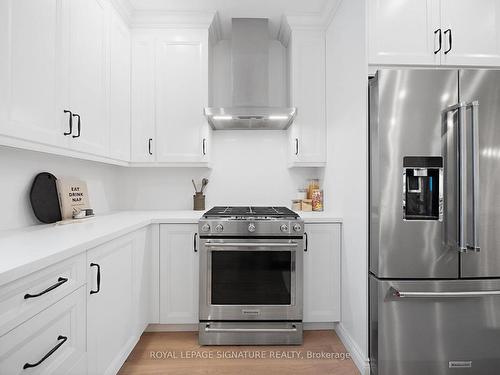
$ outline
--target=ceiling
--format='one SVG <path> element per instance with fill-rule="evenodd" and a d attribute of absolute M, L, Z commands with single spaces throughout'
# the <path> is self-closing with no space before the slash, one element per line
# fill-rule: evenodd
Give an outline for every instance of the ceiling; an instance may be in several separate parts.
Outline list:
<path fill-rule="evenodd" d="M 270 31 L 272 37 L 276 37 L 280 23 L 283 14 L 292 15 L 298 15 L 321 16 L 332 9 L 339 0 L 129 0 L 134 10 L 156 10 L 166 12 L 179 13 L 188 13 L 209 12 L 218 11 L 222 29 L 222 35 L 224 39 L 229 39 L 231 31 L 231 18 L 236 18 L 240 17 L 249 18 L 268 18 L 270 23 Z"/>

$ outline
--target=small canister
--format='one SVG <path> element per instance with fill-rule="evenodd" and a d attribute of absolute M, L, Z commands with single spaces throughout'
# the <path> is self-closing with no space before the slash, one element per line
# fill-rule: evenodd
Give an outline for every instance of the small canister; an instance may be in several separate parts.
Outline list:
<path fill-rule="evenodd" d="M 193 196 L 193 210 L 197 211 L 201 211 L 205 210 L 205 196 L 203 193 L 199 192 L 198 192 L 194 195 Z"/>
<path fill-rule="evenodd" d="M 302 201 L 302 211 L 307 212 L 312 211 L 312 200 L 310 199 L 305 199 L 303 200 Z"/>
<path fill-rule="evenodd" d="M 302 200 L 300 199 L 296 200 L 292 200 L 292 208 L 290 208 L 294 211 L 301 211 L 302 209 Z"/>
<path fill-rule="evenodd" d="M 323 191 L 319 189 L 313 189 L 312 194 L 312 210 L 315 211 L 323 211 Z"/>

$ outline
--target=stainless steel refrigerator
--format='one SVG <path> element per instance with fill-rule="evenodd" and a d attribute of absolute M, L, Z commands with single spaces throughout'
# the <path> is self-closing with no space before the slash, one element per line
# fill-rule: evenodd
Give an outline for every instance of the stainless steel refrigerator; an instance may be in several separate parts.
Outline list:
<path fill-rule="evenodd" d="M 370 274 L 369 279 L 370 357 L 372 375 L 434 375 L 450 374 L 485 375 L 500 374 L 500 70 L 379 70 L 369 85 L 370 123 L 370 239 L 369 248 Z"/>

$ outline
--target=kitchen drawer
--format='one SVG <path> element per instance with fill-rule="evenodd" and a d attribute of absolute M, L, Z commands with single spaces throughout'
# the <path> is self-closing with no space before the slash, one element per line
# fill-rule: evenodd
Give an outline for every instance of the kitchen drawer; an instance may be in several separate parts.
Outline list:
<path fill-rule="evenodd" d="M 56 375 L 75 374 L 86 374 L 86 287 L 80 288 L 0 338 L 0 374 L 14 375 L 19 374 L 52 374 Z M 34 367 L 22 368 L 31 365 L 37 365 Z"/>
<path fill-rule="evenodd" d="M 75 290 L 86 282 L 85 253 L 76 256 L 56 264 L 0 287 L 0 337 L 20 324 Z M 27 294 L 35 296 L 30 298 L 25 298 Z"/>

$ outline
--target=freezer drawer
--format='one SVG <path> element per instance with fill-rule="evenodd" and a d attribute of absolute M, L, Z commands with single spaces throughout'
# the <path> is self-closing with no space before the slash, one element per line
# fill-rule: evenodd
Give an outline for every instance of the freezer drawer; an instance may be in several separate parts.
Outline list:
<path fill-rule="evenodd" d="M 500 371 L 500 291 L 500 280 L 405 281 L 380 280 L 370 275 L 370 359 L 372 374 L 379 375 L 419 375 L 424 374 L 449 375 L 491 375 Z"/>

